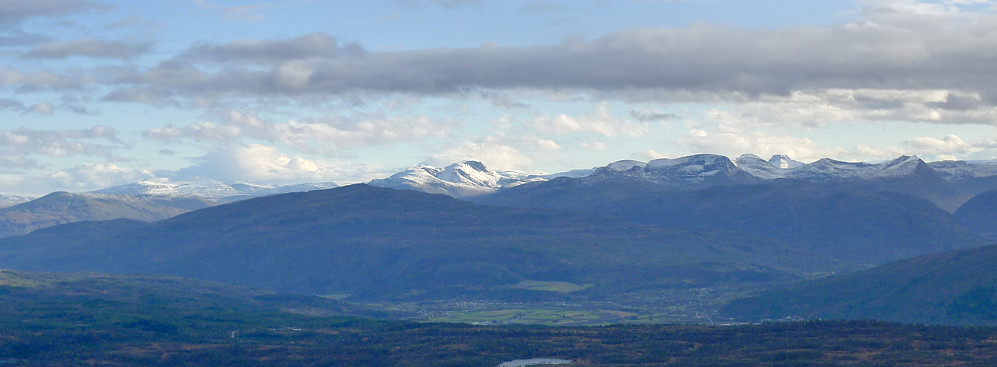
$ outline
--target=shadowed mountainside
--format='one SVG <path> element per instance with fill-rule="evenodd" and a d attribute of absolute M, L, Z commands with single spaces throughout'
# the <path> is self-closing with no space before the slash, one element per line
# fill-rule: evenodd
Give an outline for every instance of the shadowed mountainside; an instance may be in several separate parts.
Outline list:
<path fill-rule="evenodd" d="M 853 269 L 936 252 L 984 245 L 985 241 L 970 231 L 954 222 L 949 214 L 939 209 L 926 200 L 903 194 L 851 186 L 832 187 L 793 180 L 780 179 L 764 184 L 732 186 L 717 186 L 691 191 L 665 191 L 659 187 L 642 182 L 625 184 L 620 182 L 590 183 L 575 179 L 556 179 L 544 183 L 524 185 L 504 190 L 475 201 L 489 204 L 522 207 L 538 207 L 577 212 L 594 213 L 619 218 L 635 223 L 674 228 L 738 232 L 795 245 L 801 250 L 841 260 L 843 268 Z"/>
<path fill-rule="evenodd" d="M 732 302 L 721 311 L 727 316 L 741 320 L 782 319 L 787 317 L 813 319 L 873 319 L 906 322 L 977 325 L 997 325 L 997 245 L 949 252 L 906 260 L 855 273 L 820 280 L 801 283 L 781 289 L 765 292 L 757 296 Z"/>
<path fill-rule="evenodd" d="M 202 209 L 146 226 L 128 223 L 132 228 L 115 232 L 54 227 L 25 236 L 0 240 L 0 266 L 26 270 L 160 273 L 305 294 L 347 294 L 362 298 L 455 297 L 471 295 L 518 299 L 534 296 L 536 292 L 515 287 L 523 281 L 567 282 L 588 288 L 575 293 L 580 296 L 622 292 L 638 289 L 709 284 L 721 282 L 786 280 L 820 267 L 827 259 L 812 257 L 781 244 L 742 235 L 705 231 L 660 229 L 586 214 L 575 214 L 539 209 L 482 206 L 440 195 L 356 185 L 336 189 L 270 196 Z M 79 226 L 113 226 L 106 223 L 84 223 Z"/>
<path fill-rule="evenodd" d="M 993 241 L 997 241 L 997 190 L 992 190 L 980 194 L 972 198 L 957 210 L 953 215 L 956 221 L 961 224 L 988 239 Z"/>
<path fill-rule="evenodd" d="M 56 192 L 26 203 L 0 209 L 0 238 L 26 233 L 41 228 L 67 223 L 86 221 L 98 221 L 116 219 L 130 219 L 144 221 L 155 221 L 171 217 L 189 211 L 204 208 L 213 204 L 202 199 L 189 197 L 123 196 L 85 194 L 76 194 L 64 192 Z"/>

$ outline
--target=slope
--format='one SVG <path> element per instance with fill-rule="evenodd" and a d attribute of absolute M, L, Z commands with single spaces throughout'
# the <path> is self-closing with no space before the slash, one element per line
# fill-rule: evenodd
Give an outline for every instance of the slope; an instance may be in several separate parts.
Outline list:
<path fill-rule="evenodd" d="M 26 233 L 36 229 L 66 223 L 85 221 L 97 221 L 124 218 L 145 221 L 159 220 L 192 210 L 204 208 L 212 204 L 204 200 L 197 198 L 158 197 L 148 196 L 142 197 L 87 194 L 78 194 L 63 192 L 55 192 L 38 199 L 11 207 L 0 209 L 0 238 Z"/>
<path fill-rule="evenodd" d="M 843 269 L 852 269 L 935 252 L 984 245 L 984 241 L 966 229 L 954 223 L 948 214 L 925 200 L 897 193 L 865 190 L 850 186 L 834 188 L 800 181 L 781 179 L 758 185 L 718 186 L 692 191 L 669 191 L 643 183 L 618 184 L 614 183 L 590 184 L 570 179 L 558 179 L 544 183 L 508 189 L 478 200 L 489 204 L 515 206 L 532 206 L 613 216 L 636 223 L 675 228 L 733 231 L 793 244 L 803 251 L 840 260 Z"/>
<path fill-rule="evenodd" d="M 534 209 L 481 206 L 440 195 L 356 185 L 336 189 L 271 196 L 203 209 L 119 234 L 72 239 L 58 240 L 49 231 L 0 241 L 0 266 L 27 270 L 161 273 L 305 294 L 349 294 L 359 298 L 417 298 L 475 296 L 522 299 L 537 292 L 514 287 L 522 281 L 566 282 L 589 287 L 574 294 L 594 296 L 636 289 L 707 284 L 729 281 L 758 281 L 790 279 L 812 260 L 780 244 L 739 235 L 703 231 L 667 230 L 593 216 Z"/>
<path fill-rule="evenodd" d="M 997 190 L 991 190 L 976 195 L 960 207 L 953 215 L 954 219 L 971 230 L 988 239 L 993 241 L 997 241 Z"/>
<path fill-rule="evenodd" d="M 856 273 L 799 284 L 783 289 L 766 292 L 757 296 L 732 302 L 722 310 L 727 316 L 744 320 L 796 318 L 855 319 L 874 319 L 906 322 L 979 325 L 997 325 L 997 245 L 943 253 L 893 263 Z"/>

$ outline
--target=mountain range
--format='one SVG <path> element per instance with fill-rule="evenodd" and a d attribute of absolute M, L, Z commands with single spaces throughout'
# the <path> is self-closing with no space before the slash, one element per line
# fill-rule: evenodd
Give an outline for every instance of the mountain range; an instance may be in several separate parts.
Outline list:
<path fill-rule="evenodd" d="M 821 260 L 784 245 L 747 236 L 707 231 L 670 230 L 596 216 L 539 209 L 482 206 L 444 196 L 358 185 L 333 189 L 270 196 L 205 208 L 151 224 L 134 221 L 88 222 L 41 229 L 24 236 L 0 239 L 0 267 L 39 271 L 89 271 L 123 273 L 160 273 L 303 294 L 348 294 L 360 299 L 392 299 L 481 296 L 503 299 L 529 299 L 541 293 L 522 287 L 530 282 L 557 282 L 578 285 L 580 298 L 637 289 L 711 284 L 729 281 L 769 281 L 793 279 L 820 266 Z"/>
<path fill-rule="evenodd" d="M 765 160 L 748 154 L 735 159 L 706 154 L 647 162 L 619 161 L 598 168 L 557 175 L 492 172 L 479 162 L 462 162 L 440 169 L 424 166 L 375 182 L 321 190 L 317 184 L 281 187 L 243 184 L 227 185 L 206 179 L 166 184 L 138 183 L 82 194 L 58 193 L 0 210 L 0 234 L 21 235 L 0 239 L 0 267 L 40 271 L 81 271 L 166 274 L 302 294 L 321 294 L 365 302 L 426 302 L 483 299 L 504 302 L 568 301 L 607 302 L 638 308 L 622 299 L 649 299 L 647 293 L 678 289 L 765 288 L 831 274 L 842 274 L 825 282 L 894 284 L 884 280 L 869 280 L 869 274 L 922 271 L 890 263 L 924 255 L 954 254 L 979 248 L 994 240 L 997 196 L 989 183 L 997 183 L 986 162 L 925 162 L 912 156 L 874 164 L 821 160 L 806 165 L 781 155 Z M 740 318 L 765 318 L 772 315 L 810 317 L 819 313 L 785 306 L 767 314 L 729 310 Z M 987 278 L 984 265 L 969 265 L 947 281 L 970 283 L 966 277 Z M 827 312 L 820 315 L 840 315 L 907 320 L 850 304 L 857 314 Z M 859 288 L 866 300 L 883 297 L 888 288 Z M 833 309 L 832 298 L 818 298 L 824 310 Z M 932 299 L 925 290 L 912 297 Z M 812 289 L 832 289 L 813 282 Z M 938 291 L 935 295 L 964 297 Z M 887 298 L 891 305 L 904 299 Z"/>
<path fill-rule="evenodd" d="M 339 186 L 331 182 L 294 184 L 290 185 L 271 185 L 247 183 L 225 183 L 205 177 L 192 177 L 187 179 L 172 181 L 164 179 L 148 180 L 91 191 L 92 194 L 127 196 L 157 196 L 180 197 L 196 197 L 209 200 L 230 201 L 247 198 L 292 192 L 334 188 Z"/>
<path fill-rule="evenodd" d="M 400 172 L 388 178 L 370 181 L 370 185 L 446 194 L 460 198 L 477 198 L 520 186 L 541 185 L 545 182 L 557 179 L 577 180 L 581 185 L 596 185 L 606 181 L 617 184 L 640 185 L 659 191 L 674 191 L 691 190 L 715 186 L 748 185 L 780 180 L 796 180 L 832 187 L 860 186 L 865 189 L 901 192 L 926 199 L 946 211 L 954 211 L 964 202 L 978 193 L 997 188 L 997 162 L 943 161 L 928 163 L 914 156 L 904 156 L 881 163 L 843 162 L 825 158 L 806 164 L 784 155 L 776 155 L 767 160 L 747 153 L 733 160 L 724 156 L 709 154 L 701 154 L 684 157 L 659 159 L 646 162 L 626 160 L 591 169 L 582 169 L 558 174 L 528 173 L 517 171 L 489 171 L 481 162 L 471 161 L 459 162 L 441 169 L 428 166 L 421 166 Z"/>
<path fill-rule="evenodd" d="M 550 176 L 542 172 L 506 171 L 492 171 L 487 169 L 483 163 L 476 161 L 461 161 L 442 168 L 438 168 L 427 165 L 422 165 L 402 171 L 383 179 L 376 179 L 369 182 L 370 185 L 397 189 L 410 189 L 430 193 L 443 194 L 460 198 L 477 196 L 492 193 L 504 187 L 510 187 L 529 182 L 546 181 Z"/>
<path fill-rule="evenodd" d="M 225 184 L 211 179 L 195 177 L 187 180 L 173 181 L 162 180 L 146 181 L 111 187 L 86 193 L 55 192 L 36 199 L 11 197 L 9 201 L 18 203 L 5 207 L 0 207 L 0 238 L 27 233 L 33 230 L 60 224 L 84 221 L 96 221 L 116 219 L 130 219 L 149 222 L 165 219 L 179 214 L 213 205 L 254 197 L 301 191 L 333 188 L 339 186 L 333 183 L 310 183 L 280 186 L 241 183 Z"/>
<path fill-rule="evenodd" d="M 0 209 L 0 238 L 27 233 L 34 230 L 61 224 L 84 221 L 99 221 L 124 218 L 146 221 L 155 221 L 168 218 L 182 213 L 216 204 L 198 197 L 109 195 L 103 194 L 82 194 L 63 192 L 56 192 L 28 202 Z"/>

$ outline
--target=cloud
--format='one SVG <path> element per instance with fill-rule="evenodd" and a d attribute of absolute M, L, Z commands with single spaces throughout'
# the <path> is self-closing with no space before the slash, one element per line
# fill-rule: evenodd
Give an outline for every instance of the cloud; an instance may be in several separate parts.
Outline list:
<path fill-rule="evenodd" d="M 278 123 L 265 120 L 255 114 L 230 110 L 215 112 L 216 121 L 203 121 L 179 128 L 171 125 L 148 129 L 143 132 L 143 137 L 163 141 L 174 141 L 184 139 L 211 142 L 228 142 L 243 138 L 254 138 L 303 151 L 326 154 L 338 154 L 338 149 L 362 146 L 374 146 L 405 141 L 416 141 L 431 137 L 443 138 L 454 125 L 449 121 L 433 119 L 426 115 L 406 117 L 382 117 L 355 119 L 345 119 L 331 116 L 287 121 Z"/>
<path fill-rule="evenodd" d="M 50 72 L 24 72 L 14 69 L 0 66 L 0 85 L 15 86 L 27 89 L 78 89 L 83 85 L 83 81 Z"/>
<path fill-rule="evenodd" d="M 685 148 L 684 150 L 696 153 L 709 153 L 725 155 L 729 157 L 736 157 L 746 153 L 750 153 L 765 157 L 778 154 L 785 154 L 795 159 L 803 161 L 811 161 L 826 157 L 840 156 L 848 153 L 845 149 L 834 147 L 823 147 L 817 142 L 809 138 L 776 133 L 758 128 L 758 123 L 726 111 L 706 110 L 704 121 L 689 122 L 692 126 L 685 136 L 677 140 Z"/>
<path fill-rule="evenodd" d="M 603 151 L 607 149 L 607 145 L 603 142 L 599 141 L 595 141 L 595 142 L 588 143 L 584 142 L 579 143 L 579 146 L 585 149 L 596 151 Z"/>
<path fill-rule="evenodd" d="M 658 152 L 652 149 L 646 149 L 634 155 L 634 158 L 639 159 L 637 160 L 647 161 L 664 158 L 674 157 L 675 155 L 666 154 Z"/>
<path fill-rule="evenodd" d="M 514 147 L 495 137 L 486 137 L 464 142 L 451 146 L 441 153 L 434 155 L 430 163 L 436 166 L 445 166 L 455 162 L 467 160 L 475 160 L 483 163 L 491 170 L 504 170 L 523 169 L 529 166 L 533 161 Z"/>
<path fill-rule="evenodd" d="M 536 130 L 561 134 L 585 132 L 583 133 L 595 133 L 609 137 L 614 137 L 621 134 L 626 136 L 637 137 L 646 135 L 650 128 L 645 124 L 632 122 L 628 120 L 616 118 L 610 110 L 608 104 L 603 103 L 596 106 L 588 115 L 579 117 L 562 114 L 551 117 L 546 116 L 535 119 L 532 124 Z"/>
<path fill-rule="evenodd" d="M 924 155 L 931 155 L 952 157 L 957 156 L 963 156 L 982 151 L 988 148 L 995 148 L 994 142 L 981 142 L 971 143 L 964 140 L 956 135 L 948 135 L 940 139 L 932 137 L 914 137 L 904 142 L 919 154 Z"/>
<path fill-rule="evenodd" d="M 94 156 L 111 158 L 113 149 L 121 144 L 117 137 L 114 129 L 106 126 L 94 126 L 86 129 L 68 130 L 41 130 L 22 128 L 7 130 L 0 130 L 0 155 L 10 162 L 21 162 L 25 164 L 34 164 L 30 156 L 39 155 L 53 157 L 84 156 Z M 0 167 L 1 170 L 10 167 Z"/>
<path fill-rule="evenodd" d="M 361 55 L 365 52 L 361 46 L 349 43 L 341 44 L 336 38 L 324 33 L 319 32 L 284 40 L 241 40 L 223 44 L 201 44 L 194 46 L 181 55 L 181 59 L 222 63 L 229 63 L 236 59 L 239 63 L 269 64 L 282 66 L 287 62 L 297 60 L 329 58 L 334 58 L 344 55 Z"/>
<path fill-rule="evenodd" d="M 59 16 L 79 13 L 96 10 L 103 10 L 109 8 L 109 6 L 89 1 L 77 0 L 33 0 L 29 1 L 17 0 L 0 0 L 0 27 L 9 26 L 16 26 L 26 19 L 34 17 Z"/>
<path fill-rule="evenodd" d="M 197 176 L 208 177 L 226 182 L 237 182 L 242 181 L 266 183 L 287 183 L 326 181 L 337 179 L 342 183 L 366 181 L 373 177 L 385 174 L 373 166 L 361 164 L 331 163 L 286 154 L 272 146 L 256 144 L 230 146 L 219 149 L 196 159 L 194 165 L 171 173 L 171 176 L 181 178 Z"/>
<path fill-rule="evenodd" d="M 67 169 L 56 170 L 48 173 L 36 180 L 35 186 L 31 188 L 36 194 L 45 193 L 57 190 L 89 191 L 116 185 L 135 182 L 145 179 L 155 178 L 154 174 L 148 170 L 131 168 L 119 166 L 113 163 L 83 163 Z"/>
<path fill-rule="evenodd" d="M 80 57 L 126 59 L 132 58 L 147 52 L 150 48 L 150 44 L 131 44 L 123 42 L 100 40 L 88 38 L 70 41 L 43 43 L 33 48 L 21 56 L 28 59 L 59 59 L 72 57 L 76 56 Z"/>
<path fill-rule="evenodd" d="M 41 102 L 43 103 L 36 104 L 29 107 L 23 112 L 26 114 L 35 114 L 49 116 L 54 113 L 54 107 L 50 103 L 46 102 Z"/>
<path fill-rule="evenodd" d="M 491 44 L 468 48 L 436 48 L 389 51 L 371 51 L 339 41 L 323 32 L 293 38 L 196 45 L 179 57 L 146 70 L 137 70 L 120 81 L 129 93 L 144 89 L 140 95 L 195 99 L 254 98 L 303 95 L 342 96 L 357 93 L 402 93 L 457 96 L 468 90 L 544 90 L 553 92 L 600 93 L 604 96 L 641 95 L 648 99 L 685 96 L 728 100 L 761 96 L 789 96 L 796 92 L 813 93 L 830 90 L 936 90 L 978 95 L 989 106 L 997 96 L 997 75 L 991 72 L 992 60 L 984 50 L 997 49 L 997 38 L 987 36 L 990 25 L 997 22 L 997 15 L 980 15 L 963 24 L 912 13 L 905 15 L 911 22 L 861 20 L 840 26 L 750 30 L 738 30 L 700 24 L 677 29 L 647 28 L 618 31 L 592 40 L 571 38 L 558 44 L 535 46 L 506 46 Z M 224 59 L 226 68 L 213 67 Z"/>
<path fill-rule="evenodd" d="M 0 110 L 19 111 L 24 111 L 27 107 L 22 103 L 12 99 L 4 99 L 0 98 Z"/>

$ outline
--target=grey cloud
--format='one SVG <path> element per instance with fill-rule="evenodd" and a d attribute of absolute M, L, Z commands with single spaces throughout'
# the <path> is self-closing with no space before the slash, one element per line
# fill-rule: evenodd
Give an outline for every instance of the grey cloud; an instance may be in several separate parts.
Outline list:
<path fill-rule="evenodd" d="M 204 44 L 195 46 L 182 55 L 179 59 L 201 61 L 210 61 L 224 63 L 229 63 L 233 61 L 253 63 L 262 63 L 267 64 L 285 62 L 291 60 L 321 58 L 335 58 L 341 55 L 359 55 L 365 53 L 361 46 L 354 44 L 341 44 L 333 37 L 327 34 L 319 32 L 286 40 L 243 40 L 220 45 L 214 44 Z"/>
<path fill-rule="evenodd" d="M 35 160 L 19 154 L 6 152 L 0 152 L 0 172 L 9 173 L 22 173 L 22 170 L 27 169 L 34 169 L 41 168 L 41 165 Z"/>
<path fill-rule="evenodd" d="M 10 99 L 0 99 L 0 109 L 4 110 L 15 111 L 22 111 L 26 109 L 26 106 L 22 103 L 18 101 Z"/>
<path fill-rule="evenodd" d="M 21 30 L 12 30 L 0 36 L 0 47 L 23 46 L 32 45 L 43 42 L 49 41 L 50 37 L 38 34 L 25 32 Z"/>
<path fill-rule="evenodd" d="M 0 27 L 7 26 L 15 26 L 19 24 L 24 20 L 32 17 L 51 16 L 57 16 L 78 13 L 95 10 L 101 10 L 109 8 L 109 6 L 93 2 L 80 0 L 33 0 L 29 1 L 19 0 L 0 0 Z"/>
<path fill-rule="evenodd" d="M 41 155 L 57 157 L 84 155 L 106 157 L 110 158 L 112 149 L 121 144 L 113 128 L 104 126 L 94 126 L 88 129 L 64 130 L 42 130 L 23 128 L 8 130 L 0 130 L 0 156 L 21 157 L 26 162 L 31 161 L 28 157 L 35 155 Z"/>
<path fill-rule="evenodd" d="M 927 103 L 926 105 L 930 107 L 946 110 L 964 111 L 977 109 L 983 107 L 984 103 L 978 98 L 974 98 L 966 96 L 961 96 L 949 94 L 944 102 Z"/>
<path fill-rule="evenodd" d="M 30 91 L 48 88 L 53 89 L 75 89 L 79 88 L 84 84 L 81 80 L 49 72 L 42 72 L 26 73 L 15 69 L 5 68 L 0 65 L 0 85 L 16 86 L 24 90 Z"/>
<path fill-rule="evenodd" d="M 843 26 L 744 31 L 701 25 L 678 29 L 638 29 L 616 32 L 593 40 L 569 39 L 557 45 L 518 47 L 489 44 L 473 48 L 444 48 L 395 51 L 364 51 L 357 46 L 345 45 L 323 32 L 285 40 L 250 41 L 198 45 L 179 57 L 147 70 L 135 70 L 118 79 L 122 86 L 108 95 L 110 100 L 215 100 L 229 98 L 344 96 L 359 93 L 404 93 L 438 95 L 462 95 L 468 90 L 542 90 L 560 92 L 568 90 L 621 95 L 653 91 L 647 95 L 728 95 L 740 98 L 761 95 L 788 95 L 794 91 L 837 89 L 954 90 L 978 95 L 993 89 L 997 79 L 989 53 L 981 50 L 997 49 L 997 38 L 989 37 L 976 26 L 942 26 L 929 19 L 920 21 L 923 28 L 892 24 L 854 23 Z M 864 100 L 868 107 L 889 107 L 890 101 Z M 997 17 L 991 17 L 988 22 L 997 26 Z"/>
<path fill-rule="evenodd" d="M 866 96 L 854 96 L 854 102 L 864 109 L 879 110 L 895 110 L 903 107 L 905 101 L 899 100 L 894 100 L 884 99 Z"/>
<path fill-rule="evenodd" d="M 72 41 L 60 42 L 53 42 L 41 44 L 33 48 L 23 55 L 22 57 L 30 59 L 59 59 L 77 56 L 82 57 L 102 58 L 127 59 L 140 55 L 150 50 L 150 44 L 131 44 L 123 42 L 92 39 L 81 39 Z"/>
<path fill-rule="evenodd" d="M 678 115 L 669 113 L 662 113 L 654 111 L 637 111 L 635 110 L 630 112 L 630 116 L 635 119 L 641 122 L 657 122 L 670 120 L 674 120 L 680 118 Z"/>

